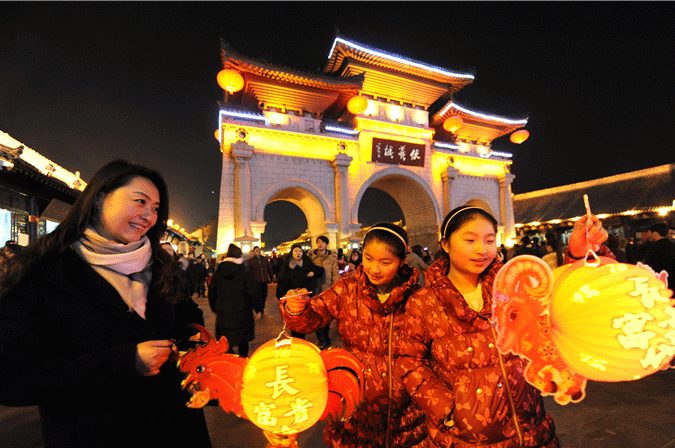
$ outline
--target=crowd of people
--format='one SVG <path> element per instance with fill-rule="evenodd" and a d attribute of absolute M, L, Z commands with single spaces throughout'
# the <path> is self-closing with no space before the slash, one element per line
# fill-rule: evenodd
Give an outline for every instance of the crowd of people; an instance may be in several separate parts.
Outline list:
<path fill-rule="evenodd" d="M 39 405 L 46 447 L 109 446 L 211 446 L 203 412 L 185 407 L 188 397 L 178 386 L 182 378 L 175 362 L 180 342 L 195 338 L 195 328 L 204 324 L 203 314 L 193 297 L 205 297 L 216 316 L 215 336 L 227 338 L 230 352 L 246 357 L 255 334 L 255 321 L 264 315 L 270 283 L 276 283 L 276 306 L 295 338 L 316 332 L 321 350 L 330 348 L 329 327 L 334 320 L 343 346 L 364 363 L 365 398 L 351 416 L 327 422 L 323 442 L 332 448 L 523 447 L 560 447 L 554 424 L 538 390 L 522 379 L 526 361 L 515 354 L 500 354 L 495 345 L 497 335 L 491 323 L 493 281 L 506 259 L 523 254 L 538 255 L 552 267 L 584 258 L 590 248 L 602 256 L 641 263 L 674 274 L 675 252 L 671 229 L 664 223 L 654 224 L 643 236 L 643 242 L 623 251 L 596 216 L 584 216 L 575 223 L 567 248 L 561 253 L 558 241 L 548 234 L 543 245 L 526 237 L 512 251 L 497 247 L 497 220 L 480 207 L 464 206 L 451 211 L 444 219 L 436 253 L 410 243 L 405 229 L 383 221 L 368 229 L 360 251 L 331 250 L 329 237 L 319 235 L 308 252 L 298 243 L 284 256 L 265 257 L 258 246 L 247 256 L 233 243 L 219 263 L 207 263 L 202 256 L 177 255 L 172 245 L 160 240 L 166 229 L 169 199 L 166 183 L 158 172 L 120 159 L 99 169 L 56 230 L 23 249 L 8 242 L 0 256 L 0 405 Z M 82 397 L 99 401 L 103 406 L 85 406 Z"/>
<path fill-rule="evenodd" d="M 671 226 L 664 222 L 658 222 L 651 225 L 645 231 L 638 233 L 638 238 L 634 237 L 627 239 L 610 233 L 603 247 L 603 252 L 597 255 L 604 255 L 611 251 L 611 256 L 621 263 L 635 264 L 640 263 L 648 266 L 658 273 L 664 271 L 668 273 L 668 278 L 673 280 L 675 273 L 675 227 Z M 547 232 L 542 243 L 538 237 L 523 236 L 518 244 L 507 250 L 503 245 L 499 248 L 498 255 L 501 261 L 505 262 L 518 255 L 533 255 L 543 259 L 552 270 L 564 264 L 565 249 L 554 232 Z"/>

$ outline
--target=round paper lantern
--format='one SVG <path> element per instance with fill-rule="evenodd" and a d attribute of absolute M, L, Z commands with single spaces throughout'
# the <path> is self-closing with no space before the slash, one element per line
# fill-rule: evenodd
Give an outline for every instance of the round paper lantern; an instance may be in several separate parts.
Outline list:
<path fill-rule="evenodd" d="M 220 129 L 216 129 L 214 133 L 215 138 L 220 142 Z"/>
<path fill-rule="evenodd" d="M 358 95 L 351 98 L 348 102 L 347 107 L 350 113 L 356 115 L 360 114 L 366 110 L 368 106 L 368 99 L 362 96 Z"/>
<path fill-rule="evenodd" d="M 447 131 L 453 133 L 457 131 L 463 124 L 463 120 L 461 117 L 457 116 L 452 116 L 448 118 L 443 122 L 443 128 Z"/>
<path fill-rule="evenodd" d="M 527 140 L 528 139 L 530 134 L 529 131 L 525 130 L 526 129 L 521 129 L 511 134 L 510 139 L 511 142 L 516 144 L 520 144 Z"/>
<path fill-rule="evenodd" d="M 242 381 L 241 400 L 246 416 L 257 426 L 267 432 L 278 434 L 293 434 L 307 429 L 316 423 L 323 414 L 328 398 L 328 383 L 326 369 L 318 347 L 304 340 L 296 338 L 278 340 L 270 340 L 255 351 L 245 368 Z"/>
<path fill-rule="evenodd" d="M 670 302 L 672 291 L 665 289 L 665 284 L 650 272 L 637 266 L 601 260 L 599 266 L 589 266 L 582 260 L 572 265 L 559 268 L 553 271 L 555 285 L 551 294 L 550 307 L 551 338 L 561 357 L 573 372 L 592 380 L 601 381 L 626 381 L 638 379 L 653 373 L 668 364 L 675 354 L 675 311 Z"/>
<path fill-rule="evenodd" d="M 244 84 L 244 80 L 241 74 L 237 71 L 230 69 L 225 69 L 220 71 L 217 75 L 217 81 L 220 87 L 225 90 L 231 94 L 239 91 L 243 88 Z"/>

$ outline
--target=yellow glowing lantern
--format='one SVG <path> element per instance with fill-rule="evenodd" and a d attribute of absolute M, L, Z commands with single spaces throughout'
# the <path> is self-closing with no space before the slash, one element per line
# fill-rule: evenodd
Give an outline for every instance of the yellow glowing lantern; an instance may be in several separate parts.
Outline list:
<path fill-rule="evenodd" d="M 242 76 L 238 71 L 230 69 L 225 69 L 220 71 L 217 75 L 217 81 L 220 87 L 225 90 L 231 94 L 239 91 L 243 88 L 244 84 L 244 80 Z"/>
<path fill-rule="evenodd" d="M 358 95 L 351 98 L 348 102 L 347 107 L 350 113 L 356 115 L 360 114 L 366 110 L 368 106 L 368 99 L 362 96 Z"/>
<path fill-rule="evenodd" d="M 327 371 L 319 350 L 315 345 L 298 338 L 289 338 L 281 340 L 272 340 L 264 344 L 253 354 L 245 368 L 243 375 L 241 394 L 241 401 L 245 414 L 254 424 L 268 433 L 281 434 L 294 434 L 309 428 L 321 418 L 328 401 L 328 386 Z"/>
<path fill-rule="evenodd" d="M 510 139 L 510 141 L 516 144 L 520 144 L 527 140 L 528 139 L 530 135 L 529 131 L 525 130 L 526 129 L 521 129 L 511 134 Z"/>
<path fill-rule="evenodd" d="M 443 122 L 443 128 L 447 131 L 453 133 L 460 129 L 463 124 L 463 120 L 461 117 L 457 116 L 452 116 L 448 118 Z"/>
<path fill-rule="evenodd" d="M 214 133 L 215 138 L 220 142 L 220 129 L 216 129 Z"/>
<path fill-rule="evenodd" d="M 651 272 L 638 266 L 619 263 L 609 263 L 593 267 L 582 260 L 569 267 L 554 269 L 555 284 L 551 296 L 551 337 L 565 363 L 575 372 L 589 379 L 599 381 L 626 381 L 638 379 L 658 371 L 675 356 L 675 309 L 671 305 L 671 291 Z"/>

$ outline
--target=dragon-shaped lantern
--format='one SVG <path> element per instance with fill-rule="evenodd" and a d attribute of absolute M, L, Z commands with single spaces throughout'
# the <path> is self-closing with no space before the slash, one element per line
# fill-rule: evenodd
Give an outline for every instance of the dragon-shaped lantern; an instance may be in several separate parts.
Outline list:
<path fill-rule="evenodd" d="M 667 288 L 667 273 L 656 274 L 646 266 L 619 263 L 589 251 L 586 259 L 551 270 L 546 263 L 537 257 L 526 255 L 516 257 L 504 265 L 495 278 L 492 321 L 498 333 L 496 344 L 500 352 L 517 354 L 528 361 L 524 374 L 527 381 L 542 391 L 542 395 L 553 395 L 556 402 L 563 404 L 580 401 L 584 398 L 587 379 L 609 382 L 636 380 L 668 367 L 675 354 L 675 310 L 671 301 L 672 291 Z"/>
<path fill-rule="evenodd" d="M 270 447 L 297 447 L 297 434 L 329 416 L 334 419 L 345 420 L 353 413 L 363 398 L 364 390 L 363 364 L 347 350 L 336 348 L 320 351 L 313 343 L 297 338 L 291 338 L 283 331 L 277 339 L 268 341 L 256 350 L 250 358 L 244 358 L 227 352 L 229 344 L 224 336 L 218 341 L 212 338 L 206 344 L 186 352 L 179 360 L 179 368 L 187 374 L 181 385 L 192 394 L 188 407 L 197 408 L 204 407 L 211 399 L 217 399 L 223 410 L 248 419 L 263 430 Z"/>

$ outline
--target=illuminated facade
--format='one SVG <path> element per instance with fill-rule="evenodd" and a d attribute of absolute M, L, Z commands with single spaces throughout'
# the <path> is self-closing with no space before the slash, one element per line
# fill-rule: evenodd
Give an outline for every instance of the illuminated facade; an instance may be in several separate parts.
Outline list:
<path fill-rule="evenodd" d="M 368 187 L 381 189 L 393 197 L 403 212 L 411 243 L 434 247 L 439 235 L 439 227 L 446 213 L 454 207 L 468 203 L 485 207 L 499 220 L 501 238 L 515 236 L 511 191 L 510 154 L 492 151 L 491 141 L 527 125 L 527 119 L 512 120 L 473 111 L 454 102 L 453 95 L 475 79 L 471 73 L 458 73 L 385 52 L 337 36 L 329 53 L 326 65 L 321 73 L 306 73 L 252 59 L 237 52 L 223 41 L 221 47 L 224 70 L 237 72 L 243 77 L 242 90 L 226 93 L 220 108 L 218 134 L 223 160 L 217 243 L 217 253 L 223 253 L 231 241 L 258 241 L 265 230 L 264 209 L 268 203 L 279 200 L 291 201 L 305 213 L 312 241 L 319 235 L 329 235 L 332 247 L 341 247 L 361 226 L 357 217 L 363 194 Z M 449 117 L 461 117 L 462 126 L 450 132 L 443 127 Z"/>
<path fill-rule="evenodd" d="M 21 245 L 27 245 L 43 235 L 52 231 L 64 217 L 81 192 L 87 185 L 80 177 L 80 172 L 72 173 L 39 153 L 18 141 L 6 133 L 0 131 L 0 247 L 10 239 Z"/>

